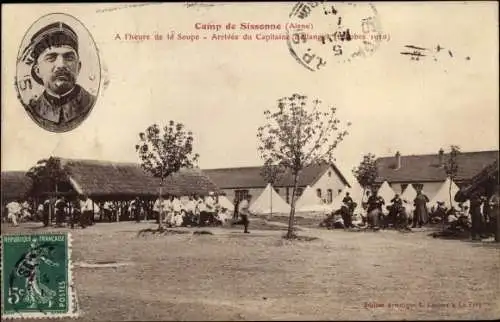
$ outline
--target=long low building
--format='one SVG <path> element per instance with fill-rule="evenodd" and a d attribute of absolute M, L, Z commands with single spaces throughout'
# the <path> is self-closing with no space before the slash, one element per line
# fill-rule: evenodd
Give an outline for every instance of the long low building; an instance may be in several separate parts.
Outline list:
<path fill-rule="evenodd" d="M 220 168 L 216 169 L 203 169 L 204 173 L 208 175 L 230 200 L 237 198 L 241 199 L 250 194 L 253 198 L 257 198 L 267 186 L 267 183 L 261 174 L 262 167 L 255 167 Z M 317 196 L 327 203 L 331 203 L 334 198 L 339 194 L 341 190 L 350 185 L 344 176 L 334 164 L 325 164 L 319 165 L 311 166 L 303 170 L 299 178 L 297 195 L 300 196 L 305 188 L 309 185 L 316 192 Z M 291 203 L 291 199 L 293 188 L 293 175 L 289 172 L 285 172 L 275 184 L 274 187 L 276 191 L 286 202 Z"/>
<path fill-rule="evenodd" d="M 56 158 L 60 161 L 60 167 L 65 170 L 66 174 L 61 182 L 58 182 L 57 186 L 43 182 L 33 183 L 31 179 L 27 177 L 25 172 L 2 172 L 2 200 L 23 199 L 30 197 L 40 199 L 57 194 L 62 195 L 86 195 L 96 201 L 130 200 L 136 197 L 141 197 L 147 199 L 156 199 L 159 193 L 161 180 L 148 174 L 136 163 L 127 163 L 93 160 Z M 168 195 L 185 196 L 195 194 L 204 196 L 211 192 L 222 193 L 216 184 L 198 168 L 182 169 L 165 179 L 162 186 L 162 195 Z"/>
<path fill-rule="evenodd" d="M 449 156 L 442 148 L 436 154 L 414 155 L 402 155 L 398 152 L 393 156 L 378 158 L 376 161 L 378 172 L 377 184 L 382 184 L 385 180 L 389 183 L 392 189 L 397 193 L 402 193 L 410 183 L 418 190 L 421 189 L 431 198 L 439 189 L 447 177 L 444 166 Z M 463 187 L 471 183 L 472 178 L 488 166 L 499 159 L 499 150 L 492 150 L 490 151 L 464 152 L 459 153 L 457 159 L 458 169 L 458 173 L 457 177 L 454 181 L 459 187 Z"/>

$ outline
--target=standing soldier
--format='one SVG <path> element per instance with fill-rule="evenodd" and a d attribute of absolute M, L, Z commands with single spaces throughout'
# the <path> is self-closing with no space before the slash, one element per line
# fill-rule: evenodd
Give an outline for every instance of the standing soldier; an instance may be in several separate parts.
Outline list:
<path fill-rule="evenodd" d="M 74 229 L 75 223 L 77 223 L 79 220 L 81 223 L 81 209 L 79 200 L 77 198 L 71 201 L 70 218 L 70 223 L 71 229 Z"/>
<path fill-rule="evenodd" d="M 199 211 L 198 224 L 199 226 L 203 226 L 205 222 L 207 215 L 207 208 L 205 200 L 203 197 L 199 196 L 197 205 L 198 213 Z"/>
<path fill-rule="evenodd" d="M 80 204 L 81 211 L 80 220 L 80 225 L 84 228 L 90 224 L 90 217 L 93 216 L 92 209 L 92 202 L 88 196 L 83 196 L 81 201 Z"/>
<path fill-rule="evenodd" d="M 481 208 L 482 200 L 478 192 L 476 192 L 471 196 L 470 203 L 471 226 L 471 234 L 472 240 L 480 240 L 482 231 L 482 219 Z"/>
<path fill-rule="evenodd" d="M 402 210 L 403 206 L 403 201 L 400 196 L 399 194 L 395 194 L 394 198 L 391 201 L 391 205 L 392 203 L 391 209 L 389 213 L 389 221 L 392 223 L 393 227 L 396 227 L 398 217 Z"/>
<path fill-rule="evenodd" d="M 37 221 L 41 220 L 44 221 L 44 204 L 42 203 L 40 203 L 37 208 L 37 214 L 36 219 Z"/>
<path fill-rule="evenodd" d="M 342 211 L 342 214 L 344 214 L 343 219 L 345 228 L 351 228 L 352 226 L 352 218 L 353 212 L 356 206 L 349 192 L 346 192 L 345 196 L 342 201 L 345 206 L 347 210 L 346 212 Z"/>
<path fill-rule="evenodd" d="M 214 197 L 214 192 L 209 192 L 208 196 L 205 198 L 206 212 L 206 216 L 205 221 L 206 219 L 209 224 L 209 225 L 213 223 L 215 218 L 216 212 L 216 201 Z"/>
<path fill-rule="evenodd" d="M 373 189 L 372 194 L 368 199 L 367 202 L 368 206 L 367 211 L 368 226 L 372 228 L 379 228 L 379 222 L 380 216 L 382 212 L 382 207 L 385 203 L 384 199 L 380 196 L 377 195 L 377 191 Z"/>
<path fill-rule="evenodd" d="M 135 220 L 138 224 L 140 221 L 140 210 L 141 204 L 140 206 L 140 201 L 139 197 L 137 197 L 131 202 L 131 206 L 130 206 L 132 214 L 135 219 Z"/>
<path fill-rule="evenodd" d="M 55 209 L 56 225 L 57 227 L 61 227 L 64 220 L 66 204 L 64 197 L 61 197 L 57 199 L 55 203 Z"/>
<path fill-rule="evenodd" d="M 418 225 L 419 228 L 426 223 L 427 223 L 428 219 L 428 215 L 427 204 L 429 202 L 429 198 L 419 190 L 415 199 L 414 198 L 415 211 L 412 226 L 412 228 L 414 228 Z"/>
<path fill-rule="evenodd" d="M 237 196 L 235 196 L 233 202 L 234 205 L 233 220 L 236 221 L 238 220 L 239 203 L 240 201 Z"/>
<path fill-rule="evenodd" d="M 43 204 L 43 221 L 44 227 L 46 227 L 50 225 L 50 218 L 51 204 L 50 199 L 46 199 Z"/>
<path fill-rule="evenodd" d="M 500 199 L 498 186 L 496 186 L 494 190 L 492 195 L 489 200 L 490 212 L 490 221 L 492 226 L 494 230 L 495 241 L 500 243 Z"/>
<path fill-rule="evenodd" d="M 241 219 L 240 221 L 235 224 L 242 224 L 244 227 L 244 233 L 251 233 L 248 231 L 249 221 L 249 217 L 250 213 L 249 209 L 250 201 L 252 196 L 251 195 L 247 195 L 241 202 L 240 200 L 238 212 Z"/>

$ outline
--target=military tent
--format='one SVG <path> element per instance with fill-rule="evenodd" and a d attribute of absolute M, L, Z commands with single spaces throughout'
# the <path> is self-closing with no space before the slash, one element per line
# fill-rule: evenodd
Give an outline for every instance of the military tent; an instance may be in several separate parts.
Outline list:
<path fill-rule="evenodd" d="M 387 181 L 384 181 L 382 185 L 379 189 L 377 194 L 384 199 L 384 200 L 387 206 L 394 197 L 396 193 L 394 191 L 390 186 Z"/>
<path fill-rule="evenodd" d="M 222 195 L 218 197 L 218 204 L 222 207 L 228 209 L 229 212 L 233 212 L 234 210 L 234 204 L 225 196 Z"/>
<path fill-rule="evenodd" d="M 414 200 L 417 195 L 417 191 L 414 188 L 412 184 L 409 184 L 404 191 L 401 196 L 402 201 L 403 199 L 403 205 L 408 208 L 406 209 L 411 212 L 414 210 Z"/>
<path fill-rule="evenodd" d="M 258 198 L 251 204 L 249 209 L 251 213 L 260 214 L 283 213 L 290 213 L 290 207 L 279 195 L 269 183 Z"/>
<path fill-rule="evenodd" d="M 446 180 L 439 189 L 435 196 L 429 202 L 428 206 L 432 208 L 432 207 L 437 206 L 437 201 L 444 202 L 448 209 L 452 207 L 459 209 L 458 204 L 454 199 L 455 195 L 457 194 L 460 189 L 449 177 Z M 451 203 L 450 205 L 450 183 L 451 185 Z"/>

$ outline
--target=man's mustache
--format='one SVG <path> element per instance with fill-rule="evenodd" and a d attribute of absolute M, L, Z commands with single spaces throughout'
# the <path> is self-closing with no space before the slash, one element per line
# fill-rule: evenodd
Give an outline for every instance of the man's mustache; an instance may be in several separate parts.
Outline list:
<path fill-rule="evenodd" d="M 53 75 L 52 78 L 52 80 L 56 80 L 58 78 L 63 77 L 70 81 L 73 80 L 74 80 L 74 76 L 69 70 L 65 70 L 64 69 L 60 70 L 56 70 Z"/>

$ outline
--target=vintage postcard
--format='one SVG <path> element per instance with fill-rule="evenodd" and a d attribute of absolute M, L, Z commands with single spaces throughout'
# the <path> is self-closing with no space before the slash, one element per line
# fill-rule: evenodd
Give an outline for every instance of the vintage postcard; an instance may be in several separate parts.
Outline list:
<path fill-rule="evenodd" d="M 2 4 L 2 67 L 1 122 L 2 318 L 73 318 L 84 321 L 161 320 L 363 320 L 498 319 L 500 315 L 499 87 L 498 3 L 493 1 L 369 2 L 235 2 Z"/>

